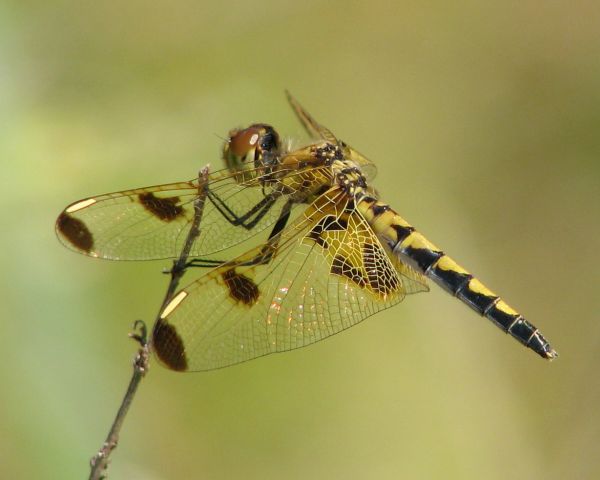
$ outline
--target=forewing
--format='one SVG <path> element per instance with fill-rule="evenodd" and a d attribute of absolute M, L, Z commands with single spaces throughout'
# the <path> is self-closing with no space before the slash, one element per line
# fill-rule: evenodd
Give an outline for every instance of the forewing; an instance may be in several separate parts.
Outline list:
<path fill-rule="evenodd" d="M 210 272 L 178 293 L 164 310 L 153 334 L 153 346 L 160 360 L 170 368 L 183 371 L 209 370 L 238 363 L 271 353 L 287 351 L 314 343 L 354 325 L 369 316 L 401 301 L 406 293 L 405 282 L 409 281 L 409 289 L 414 289 L 413 280 L 400 276 L 368 224 L 353 207 L 353 203 L 340 191 L 333 189 L 318 199 L 305 213 L 283 232 L 278 244 L 256 249 Z M 250 265 L 253 259 L 269 260 L 268 250 L 275 254 L 268 263 Z"/>
<path fill-rule="evenodd" d="M 305 129 L 311 138 L 325 140 L 332 143 L 337 144 L 338 140 L 334 134 L 327 128 L 319 124 L 300 104 L 287 90 L 286 92 L 287 98 L 294 112 Z"/>
<path fill-rule="evenodd" d="M 370 181 L 374 179 L 377 173 L 376 165 L 362 154 L 339 139 L 327 128 L 316 121 L 300 104 L 287 90 L 286 92 L 287 98 L 294 112 L 311 138 L 324 140 L 341 146 L 344 150 L 345 157 L 354 161 L 359 165 L 364 176 Z"/>
<path fill-rule="evenodd" d="M 136 189 L 96 196 L 76 202 L 65 209 L 58 218 L 56 224 L 57 235 L 63 244 L 73 250 L 95 257 L 114 260 L 146 260 L 178 257 L 183 247 L 194 215 L 194 202 L 198 197 L 198 179 L 190 181 Z M 287 195 L 274 196 L 270 202 L 266 197 L 270 192 L 263 188 L 258 175 L 247 181 L 240 183 L 239 178 L 225 170 L 211 174 L 209 178 L 209 196 L 204 203 L 199 236 L 191 247 L 190 256 L 201 256 L 220 251 L 235 245 L 264 230 L 277 220 L 287 199 Z M 278 172 L 290 180 L 297 172 Z"/>

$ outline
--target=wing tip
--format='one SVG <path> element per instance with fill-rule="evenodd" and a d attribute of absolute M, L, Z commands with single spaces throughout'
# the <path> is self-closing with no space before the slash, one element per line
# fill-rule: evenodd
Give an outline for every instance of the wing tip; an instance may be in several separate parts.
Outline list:
<path fill-rule="evenodd" d="M 172 325 L 168 323 L 165 319 L 161 318 L 158 321 L 154 329 L 152 340 L 153 349 L 158 359 L 171 370 L 183 372 L 188 370 L 188 364 L 183 341 L 176 328 Z"/>
<path fill-rule="evenodd" d="M 56 221 L 56 231 L 58 236 L 62 243 L 68 247 L 89 255 L 93 256 L 94 239 L 93 235 L 85 223 L 81 220 L 73 216 L 66 210 L 59 215 Z"/>

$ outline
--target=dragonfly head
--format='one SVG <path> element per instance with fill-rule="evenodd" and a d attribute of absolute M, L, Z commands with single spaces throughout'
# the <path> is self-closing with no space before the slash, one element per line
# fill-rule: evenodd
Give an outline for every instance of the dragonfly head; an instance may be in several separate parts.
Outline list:
<path fill-rule="evenodd" d="M 264 124 L 255 124 L 243 129 L 235 129 L 230 131 L 228 140 L 225 143 L 223 149 L 223 158 L 230 171 L 234 173 L 241 172 L 236 178 L 239 183 L 249 181 L 266 172 L 261 171 L 261 167 L 266 168 L 273 166 L 278 160 L 278 155 L 280 147 L 280 141 L 279 136 L 272 126 Z"/>

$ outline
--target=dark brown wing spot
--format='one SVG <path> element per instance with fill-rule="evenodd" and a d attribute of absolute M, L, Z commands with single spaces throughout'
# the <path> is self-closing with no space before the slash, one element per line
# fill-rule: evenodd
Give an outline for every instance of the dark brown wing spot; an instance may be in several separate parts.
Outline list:
<path fill-rule="evenodd" d="M 258 299 L 260 293 L 257 285 L 253 281 L 253 280 L 239 273 L 235 272 L 235 269 L 231 269 L 223 273 L 222 276 L 226 286 L 229 290 L 230 296 L 235 300 L 251 307 Z"/>
<path fill-rule="evenodd" d="M 367 281 L 364 276 L 360 269 L 354 266 L 343 256 L 338 254 L 334 258 L 330 271 L 333 274 L 346 277 L 360 287 L 364 287 L 367 285 Z"/>
<path fill-rule="evenodd" d="M 159 319 L 154 329 L 152 340 L 152 344 L 158 358 L 169 368 L 176 371 L 183 371 L 187 370 L 188 366 L 183 342 L 175 327 L 163 319 Z"/>
<path fill-rule="evenodd" d="M 172 221 L 183 213 L 183 208 L 176 204 L 180 201 L 179 197 L 160 198 L 155 196 L 152 192 L 149 192 L 138 195 L 138 198 L 142 206 L 148 211 L 160 219 L 167 222 Z"/>
<path fill-rule="evenodd" d="M 389 263 L 380 248 L 370 243 L 365 243 L 363 249 L 363 260 L 367 274 L 369 284 L 375 292 L 384 295 L 391 293 L 399 287 L 399 280 L 395 271 Z"/>
<path fill-rule="evenodd" d="M 74 247 L 87 253 L 89 253 L 93 247 L 94 243 L 92 234 L 83 221 L 80 220 L 71 216 L 67 213 L 63 212 L 57 219 L 57 229 L 63 237 L 69 241 Z"/>

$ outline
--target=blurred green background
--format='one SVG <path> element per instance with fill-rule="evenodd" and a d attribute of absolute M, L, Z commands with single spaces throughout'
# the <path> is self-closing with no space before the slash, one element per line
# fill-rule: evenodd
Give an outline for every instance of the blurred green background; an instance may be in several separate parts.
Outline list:
<path fill-rule="evenodd" d="M 168 283 L 161 271 L 169 262 L 111 264 L 67 252 L 54 237 L 54 219 L 69 202 L 94 194 L 192 178 L 203 164 L 220 165 L 221 138 L 231 128 L 257 121 L 270 122 L 287 135 L 303 134 L 282 94 L 288 87 L 316 118 L 380 165 L 376 183 L 383 199 L 539 326 L 562 356 L 549 365 L 437 288 L 312 347 L 205 374 L 174 374 L 153 363 L 128 416 L 109 474 L 117 479 L 294 479 L 317 478 L 588 479 L 600 476 L 600 345 L 598 251 L 600 200 L 600 8 L 596 2 L 539 1 L 447 2 L 146 2 L 138 1 L 0 3 L 0 115 L 2 303 L 0 380 L 0 478 L 86 478 L 89 458 L 101 445 L 126 387 L 135 346 L 126 335 L 134 318 L 153 319 Z"/>

